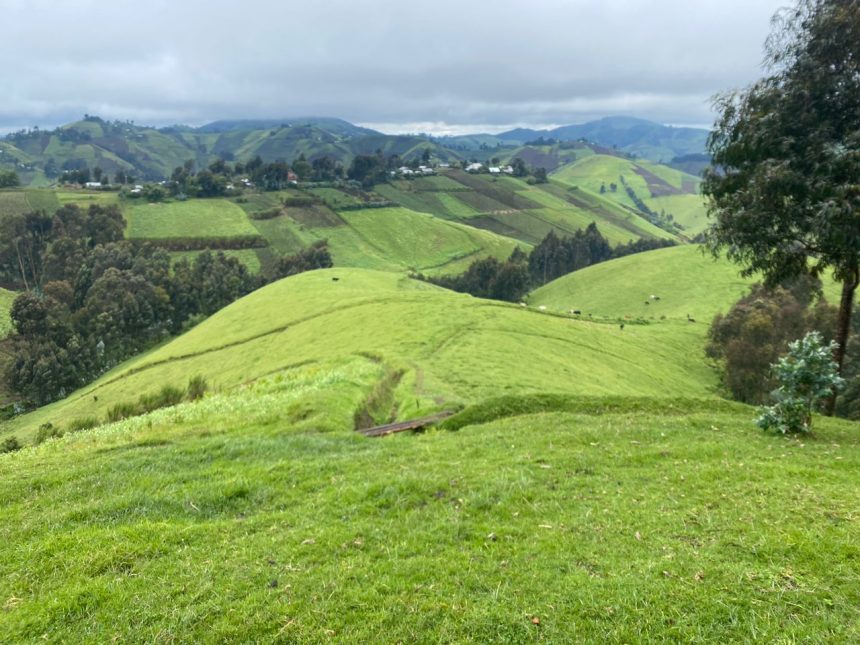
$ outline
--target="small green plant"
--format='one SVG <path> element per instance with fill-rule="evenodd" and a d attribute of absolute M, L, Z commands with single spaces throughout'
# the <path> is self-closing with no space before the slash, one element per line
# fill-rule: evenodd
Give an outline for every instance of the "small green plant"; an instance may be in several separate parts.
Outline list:
<path fill-rule="evenodd" d="M 43 443 L 49 439 L 62 437 L 64 433 L 61 429 L 56 427 L 52 423 L 48 422 L 39 426 L 35 439 L 36 445 Z"/>
<path fill-rule="evenodd" d="M 812 428 L 812 411 L 844 385 L 844 381 L 838 374 L 837 364 L 833 361 L 834 341 L 825 346 L 820 332 L 812 331 L 802 338 L 789 344 L 789 353 L 772 366 L 773 374 L 779 386 L 770 396 L 776 401 L 775 405 L 760 407 L 757 425 L 765 430 L 771 430 L 784 434 L 810 432 Z"/>
<path fill-rule="evenodd" d="M 11 436 L 6 438 L 0 445 L 0 454 L 14 452 L 21 449 L 23 447 L 15 436 Z"/>
<path fill-rule="evenodd" d="M 74 420 L 70 423 L 67 429 L 67 432 L 72 433 L 91 429 L 97 427 L 100 423 L 97 417 L 85 417 Z"/>
<path fill-rule="evenodd" d="M 201 375 L 196 375 L 190 379 L 186 391 L 186 399 L 190 401 L 196 401 L 202 399 L 208 389 L 208 384 L 206 379 Z"/>
<path fill-rule="evenodd" d="M 111 423 L 135 416 L 139 415 L 139 410 L 137 404 L 124 402 L 125 403 L 118 403 L 110 408 L 107 413 L 107 421 Z"/>

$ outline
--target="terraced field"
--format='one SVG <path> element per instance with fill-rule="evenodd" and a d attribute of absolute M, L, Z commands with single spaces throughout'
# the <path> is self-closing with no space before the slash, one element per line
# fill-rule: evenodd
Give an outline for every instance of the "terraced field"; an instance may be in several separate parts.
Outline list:
<path fill-rule="evenodd" d="M 673 216 L 674 220 L 684 227 L 684 234 L 690 238 L 705 229 L 707 222 L 704 201 L 699 194 L 700 179 L 669 167 L 645 161 L 633 161 L 620 157 L 602 154 L 596 154 L 558 168 L 552 175 L 555 180 L 605 198 L 631 209 L 638 207 L 624 186 L 628 187 L 655 213 L 664 212 Z M 615 191 L 611 189 L 613 183 L 616 187 Z"/>
<path fill-rule="evenodd" d="M 673 238 L 673 235 L 651 224 L 634 210 L 587 192 L 573 190 L 565 184 L 528 185 L 525 181 L 506 176 L 472 175 L 459 171 L 450 170 L 443 176 L 395 182 L 375 187 L 375 191 L 384 197 L 410 208 L 517 239 L 530 244 L 536 244 L 552 230 L 561 235 L 570 235 L 594 222 L 611 243 L 618 244 L 641 238 Z"/>

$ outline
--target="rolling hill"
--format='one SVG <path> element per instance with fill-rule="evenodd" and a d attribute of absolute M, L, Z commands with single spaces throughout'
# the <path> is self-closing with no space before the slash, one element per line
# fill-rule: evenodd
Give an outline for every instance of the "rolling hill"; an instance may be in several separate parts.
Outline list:
<path fill-rule="evenodd" d="M 387 413 L 396 418 L 407 418 L 508 393 L 528 394 L 547 391 L 581 395 L 681 396 L 711 398 L 716 379 L 701 355 L 683 349 L 697 342 L 695 330 L 686 327 L 632 326 L 620 333 L 615 323 L 578 321 L 451 292 L 387 272 L 337 268 L 304 274 L 269 285 L 217 313 L 185 335 L 120 366 L 87 387 L 63 400 L 12 421 L 6 430 L 30 439 L 42 423 L 66 424 L 78 417 L 104 416 L 110 407 L 168 383 L 182 387 L 191 375 L 202 374 L 218 389 L 230 389 L 283 370 L 306 365 L 323 365 L 359 355 L 391 372 L 401 373 L 391 393 L 393 403 Z M 530 356 L 513 367 L 511 360 L 517 354 Z"/>
<path fill-rule="evenodd" d="M 5 600 L 0 630 L 11 642 L 137 640 L 304 642 L 440 641 L 444 642 L 793 640 L 856 641 L 858 553 L 855 515 L 860 447 L 854 423 L 817 419 L 817 435 L 800 442 L 764 435 L 749 422 L 753 410 L 712 396 L 713 375 L 696 352 L 698 328 L 683 321 L 629 325 L 589 322 L 458 295 L 393 274 L 356 269 L 330 269 L 287 278 L 234 303 L 183 336 L 119 367 L 92 386 L 16 422 L 14 431 L 24 437 L 46 420 L 63 425 L 167 384 L 183 385 L 191 374 L 205 375 L 214 391 L 202 400 L 84 431 L 0 457 L 0 594 Z M 466 405 L 440 429 L 372 441 L 352 431 L 356 426 Z"/>
<path fill-rule="evenodd" d="M 559 167 L 551 174 L 554 179 L 602 196 L 628 208 L 643 212 L 643 207 L 679 226 L 679 232 L 690 239 L 705 229 L 708 224 L 704 200 L 700 193 L 700 179 L 680 171 L 663 165 L 604 154 L 591 154 Z"/>

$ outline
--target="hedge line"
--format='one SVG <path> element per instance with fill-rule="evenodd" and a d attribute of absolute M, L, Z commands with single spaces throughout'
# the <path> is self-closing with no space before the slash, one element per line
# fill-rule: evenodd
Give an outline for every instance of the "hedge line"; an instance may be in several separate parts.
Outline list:
<path fill-rule="evenodd" d="M 209 250 L 236 250 L 256 248 L 262 248 L 268 246 L 267 241 L 260 235 L 244 235 L 246 236 L 223 237 L 188 237 L 166 238 L 137 238 L 133 241 L 151 244 L 175 252 L 182 251 Z"/>

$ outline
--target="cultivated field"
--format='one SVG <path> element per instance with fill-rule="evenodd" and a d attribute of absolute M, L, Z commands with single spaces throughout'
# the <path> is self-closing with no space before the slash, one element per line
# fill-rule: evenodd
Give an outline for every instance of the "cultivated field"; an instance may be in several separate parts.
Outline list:
<path fill-rule="evenodd" d="M 123 211 L 128 223 L 127 234 L 128 238 L 143 238 L 158 239 L 203 237 L 207 238 L 255 235 L 257 231 L 241 208 L 228 200 L 220 199 L 194 199 L 189 201 L 152 204 L 142 203 L 128 204 Z"/>

